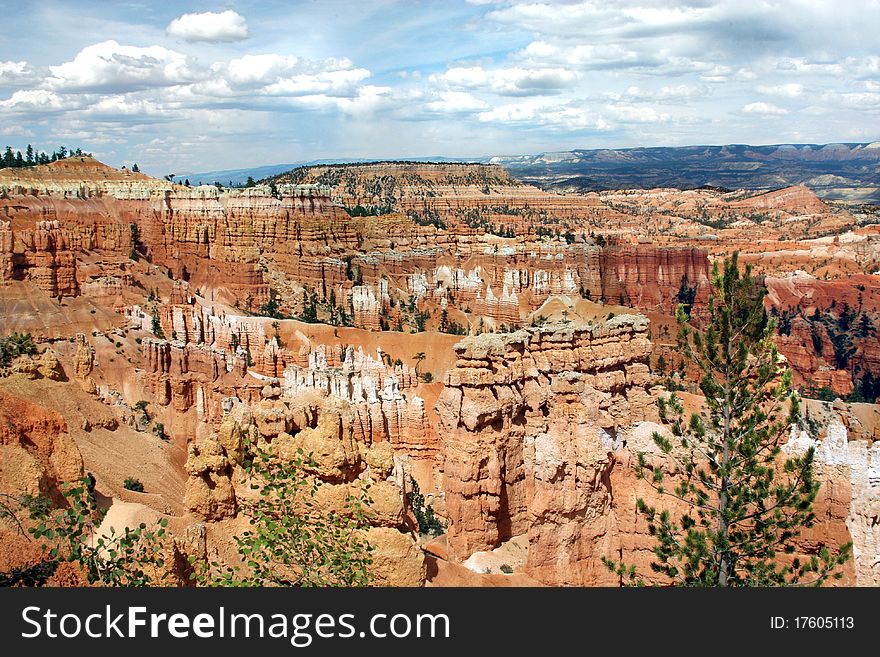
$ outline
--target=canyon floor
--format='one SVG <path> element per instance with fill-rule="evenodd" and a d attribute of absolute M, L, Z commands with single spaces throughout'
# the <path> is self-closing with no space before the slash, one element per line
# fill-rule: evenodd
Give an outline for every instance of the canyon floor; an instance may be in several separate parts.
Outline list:
<path fill-rule="evenodd" d="M 246 439 L 313 454 L 327 508 L 336 508 L 358 482 L 371 482 L 371 580 L 378 585 L 427 586 L 620 585 L 601 557 L 623 558 L 649 577 L 653 540 L 635 502 L 653 493 L 633 472 L 634 454 L 654 450 L 651 434 L 662 430 L 655 401 L 669 387 L 680 387 L 693 406 L 700 403 L 676 344 L 676 307 L 686 304 L 697 322 L 708 301 L 711 265 L 736 251 L 767 286 L 766 311 L 778 319 L 777 344 L 802 395 L 809 423 L 792 434 L 791 445 L 816 445 L 820 482 L 816 524 L 798 539 L 799 556 L 852 540 L 855 557 L 845 565 L 843 585 L 880 585 L 880 217 L 875 206 L 826 203 L 804 185 L 775 190 L 663 189 L 560 193 L 522 183 L 498 165 L 398 162 L 298 168 L 249 188 L 189 187 L 104 165 L 91 157 L 71 157 L 48 165 L 0 170 L 0 338 L 30 332 L 39 352 L 14 358 L 0 370 L 0 493 L 60 498 L 63 485 L 91 472 L 105 517 L 101 530 L 165 518 L 171 535 L 162 583 L 185 586 L 189 557 L 236 565 L 233 537 L 247 526 L 240 508 L 251 496 L 241 464 Z M 6 517 L 0 521 L 0 570 L 36 560 L 40 554 Z M 421 535 L 411 501 L 415 484 L 442 523 L 441 536 Z M 143 492 L 126 489 L 125 479 L 139 479 Z"/>

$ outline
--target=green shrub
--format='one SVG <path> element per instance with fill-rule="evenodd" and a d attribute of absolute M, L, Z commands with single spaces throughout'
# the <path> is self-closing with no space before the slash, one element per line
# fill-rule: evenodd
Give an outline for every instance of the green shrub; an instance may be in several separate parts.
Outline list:
<path fill-rule="evenodd" d="M 144 487 L 142 483 L 137 479 L 133 478 L 126 478 L 123 483 L 124 488 L 131 491 L 136 492 L 144 492 Z"/>
<path fill-rule="evenodd" d="M 195 571 L 189 576 L 203 586 L 337 586 L 348 587 L 369 585 L 372 546 L 363 538 L 362 530 L 369 528 L 368 507 L 370 499 L 364 486 L 359 493 L 349 495 L 341 511 L 329 511 L 319 504 L 316 495 L 323 483 L 305 475 L 305 469 L 314 467 L 315 463 L 300 450 L 294 459 L 281 459 L 246 442 L 247 454 L 244 467 L 252 488 L 261 492 L 255 500 L 242 502 L 242 512 L 250 519 L 249 529 L 234 538 L 245 568 L 224 566 L 217 563 L 201 564 L 194 558 L 189 559 Z"/>
<path fill-rule="evenodd" d="M 168 520 L 160 519 L 154 528 L 148 529 L 144 522 L 134 529 L 126 527 L 120 535 L 113 528 L 107 534 L 99 535 L 97 529 L 102 515 L 98 513 L 90 487 L 90 481 L 84 478 L 76 484 L 66 486 L 63 493 L 69 505 L 55 511 L 28 532 L 38 539 L 43 539 L 44 560 L 34 572 L 28 573 L 19 583 L 26 585 L 40 585 L 62 561 L 77 563 L 90 584 L 99 584 L 105 586 L 146 586 L 154 583 L 146 572 L 163 567 L 162 550 Z"/>
<path fill-rule="evenodd" d="M 439 536 L 444 533 L 445 529 L 440 519 L 436 517 L 435 513 L 430 505 L 426 504 L 424 495 L 420 491 L 418 484 L 414 478 L 410 477 L 411 491 L 409 498 L 409 504 L 418 525 L 419 534 L 426 535 Z"/>
<path fill-rule="evenodd" d="M 0 339 L 0 366 L 8 366 L 17 357 L 21 355 L 33 355 L 37 353 L 37 348 L 30 333 L 20 333 L 15 332 L 10 335 Z"/>

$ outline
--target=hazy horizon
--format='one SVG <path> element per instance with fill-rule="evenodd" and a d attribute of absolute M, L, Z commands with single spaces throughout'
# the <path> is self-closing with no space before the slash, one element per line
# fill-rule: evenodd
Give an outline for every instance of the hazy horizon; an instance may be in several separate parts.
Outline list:
<path fill-rule="evenodd" d="M 256 2 L 241 0 L 154 5 L 140 2 L 101 3 L 74 1 L 1 2 L 8 30 L 0 54 L 0 141 L 22 150 L 29 142 L 47 151 L 61 145 L 84 148 L 112 166 L 135 164 L 154 176 L 176 171 L 205 172 L 331 159 L 475 158 L 585 149 L 740 144 L 813 144 L 880 141 L 880 63 L 873 34 L 880 8 L 878 0 L 838 3 L 798 0 L 744 5 L 727 0 L 591 2 L 531 2 L 524 0 L 432 2 Z"/>

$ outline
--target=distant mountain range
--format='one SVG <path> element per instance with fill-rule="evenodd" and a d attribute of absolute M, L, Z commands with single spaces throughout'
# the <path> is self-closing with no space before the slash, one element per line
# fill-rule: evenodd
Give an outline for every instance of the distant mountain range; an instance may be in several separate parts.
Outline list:
<path fill-rule="evenodd" d="M 709 186 L 726 188 L 773 189 L 803 183 L 825 199 L 841 199 L 853 202 L 880 203 L 880 142 L 871 143 L 783 145 L 754 146 L 746 145 L 703 146 L 576 150 L 528 156 L 494 157 L 487 161 L 505 166 L 516 178 L 549 189 L 568 192 L 615 189 L 665 187 L 686 188 Z"/>
<path fill-rule="evenodd" d="M 442 162 L 478 162 L 504 165 L 516 178 L 544 188 L 564 192 L 582 192 L 612 189 L 672 187 L 685 189 L 706 186 L 734 189 L 741 188 L 761 190 L 804 184 L 826 199 L 839 199 L 851 202 L 880 204 L 880 142 L 870 143 L 745 145 L 628 148 L 624 149 L 580 149 L 531 155 L 491 156 L 459 159 L 437 157 L 405 158 L 409 161 Z M 194 183 L 243 184 L 249 175 L 258 180 L 304 165 L 357 163 L 380 161 L 373 159 L 338 159 L 274 165 L 247 169 L 185 174 Z"/>

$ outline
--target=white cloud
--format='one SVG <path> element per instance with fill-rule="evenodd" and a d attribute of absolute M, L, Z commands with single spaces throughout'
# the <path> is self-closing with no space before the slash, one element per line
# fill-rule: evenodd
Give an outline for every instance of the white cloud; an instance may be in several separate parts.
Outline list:
<path fill-rule="evenodd" d="M 20 125 L 6 125 L 0 128 L 0 135 L 20 137 L 33 137 L 37 135 L 31 130 Z"/>
<path fill-rule="evenodd" d="M 823 99 L 830 104 L 838 104 L 842 107 L 880 112 L 880 93 L 872 92 L 851 92 L 853 93 L 833 94 L 827 94 Z"/>
<path fill-rule="evenodd" d="M 0 86 L 7 85 L 25 85 L 35 80 L 36 76 L 36 72 L 32 66 L 26 61 L 0 61 Z"/>
<path fill-rule="evenodd" d="M 724 65 L 715 65 L 709 70 L 700 75 L 700 79 L 707 82 L 719 83 L 726 82 L 733 71 L 731 67 Z"/>
<path fill-rule="evenodd" d="M 656 89 L 647 89 L 637 86 L 631 86 L 624 93 L 610 92 L 603 93 L 603 98 L 613 101 L 640 102 L 661 102 L 672 103 L 692 100 L 710 95 L 710 89 L 705 85 L 696 85 L 680 84 L 678 85 L 666 85 Z"/>
<path fill-rule="evenodd" d="M 179 38 L 189 42 L 232 42 L 244 40 L 249 37 L 248 27 L 244 17 L 232 10 L 227 10 L 219 13 L 211 12 L 185 14 L 171 21 L 166 29 L 167 35 Z"/>
<path fill-rule="evenodd" d="M 487 70 L 479 66 L 462 67 L 458 66 L 450 68 L 443 74 L 432 76 L 432 81 L 443 84 L 452 89 L 485 90 L 499 95 L 520 96 L 553 94 L 573 85 L 578 77 L 575 72 L 562 68 L 547 68 L 531 69 L 515 67 Z"/>
<path fill-rule="evenodd" d="M 196 67 L 194 60 L 181 53 L 156 45 L 147 47 L 124 46 L 112 40 L 84 47 L 72 61 L 50 68 L 50 74 L 45 81 L 46 88 L 58 91 L 94 91 L 117 92 L 174 85 L 194 81 L 204 77 L 205 73 Z"/>
<path fill-rule="evenodd" d="M 779 107 L 771 103 L 761 102 L 756 102 L 745 105 L 742 109 L 743 112 L 764 115 L 783 115 L 788 114 L 788 110 Z"/>
<path fill-rule="evenodd" d="M 786 57 L 778 59 L 776 66 L 777 70 L 803 74 L 832 75 L 841 75 L 845 73 L 847 68 L 856 62 L 853 60 L 838 62 L 831 62 L 813 61 L 804 57 Z"/>
<path fill-rule="evenodd" d="M 756 91 L 763 94 L 781 97 L 793 98 L 799 96 L 803 93 L 804 89 L 803 85 L 798 83 L 785 83 L 787 84 L 771 85 L 760 85 L 756 87 Z"/>
<path fill-rule="evenodd" d="M 621 122 L 628 123 L 653 123 L 666 122 L 670 120 L 670 116 L 668 113 L 658 112 L 655 108 L 642 106 L 640 107 L 629 105 L 609 105 L 604 108 L 613 118 Z"/>
<path fill-rule="evenodd" d="M 82 104 L 70 96 L 63 96 L 51 91 L 40 89 L 17 90 L 9 99 L 0 101 L 0 108 L 13 112 L 30 113 L 52 113 L 77 108 Z"/>
<path fill-rule="evenodd" d="M 392 108 L 394 104 L 393 97 L 394 91 L 391 87 L 375 85 L 364 85 L 358 89 L 357 94 L 353 97 L 343 97 L 334 99 L 336 107 L 343 112 L 352 115 L 359 116 L 376 112 L 380 110 Z"/>
<path fill-rule="evenodd" d="M 498 106 L 477 115 L 479 121 L 489 123 L 505 123 L 524 124 L 530 126 L 541 126 L 555 129 L 570 130 L 605 130 L 611 127 L 602 116 L 574 103 L 565 105 L 556 105 L 536 104 L 532 102 L 524 102 Z"/>
<path fill-rule="evenodd" d="M 445 91 L 440 93 L 438 99 L 427 103 L 423 106 L 428 110 L 433 112 L 448 113 L 470 113 L 489 110 L 490 105 L 486 102 L 478 99 L 468 92 L 458 91 Z"/>
<path fill-rule="evenodd" d="M 231 59 L 227 64 L 215 64 L 212 68 L 213 72 L 224 74 L 232 82 L 239 84 L 248 84 L 271 83 L 296 70 L 300 60 L 294 56 L 285 56 L 277 54 L 264 54 L 252 55 L 248 54 L 240 58 Z"/>
<path fill-rule="evenodd" d="M 357 69 L 329 70 L 313 74 L 302 74 L 283 78 L 263 88 L 263 93 L 272 96 L 302 96 L 319 94 L 331 96 L 348 97 L 357 95 L 361 83 L 372 75 L 365 69 L 359 68 Z"/>

